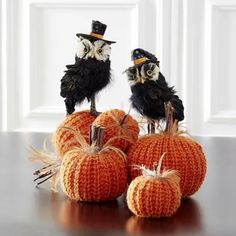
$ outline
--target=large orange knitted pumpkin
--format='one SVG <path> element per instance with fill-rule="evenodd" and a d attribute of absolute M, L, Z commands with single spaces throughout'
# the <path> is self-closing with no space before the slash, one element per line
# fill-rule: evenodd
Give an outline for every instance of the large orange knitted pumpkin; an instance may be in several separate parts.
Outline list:
<path fill-rule="evenodd" d="M 114 200 L 125 191 L 127 184 L 127 168 L 126 157 L 119 149 L 109 146 L 101 147 L 102 134 L 102 129 L 97 127 L 96 134 L 96 138 L 92 138 L 92 144 L 87 144 L 85 140 L 80 135 L 80 147 L 75 148 L 66 153 L 62 161 L 60 172 L 60 177 L 62 188 L 65 193 L 69 198 L 80 201 L 98 201 Z"/>
<path fill-rule="evenodd" d="M 169 117 L 166 130 L 158 134 L 149 135 L 141 138 L 129 149 L 128 154 L 128 161 L 130 178 L 133 179 L 137 176 L 140 175 L 139 171 L 135 170 L 131 167 L 133 164 L 140 165 L 144 165 L 148 168 L 152 167 L 153 163 L 158 161 L 161 154 L 166 152 L 166 156 L 163 162 L 164 166 L 169 169 L 173 169 L 177 170 L 180 174 L 181 179 L 180 184 L 181 189 L 183 197 L 189 196 L 195 193 L 200 187 L 203 182 L 206 172 L 206 161 L 204 153 L 201 146 L 197 142 L 178 131 L 176 123 L 171 122 L 173 117 Z"/>
<path fill-rule="evenodd" d="M 111 145 L 120 149 L 123 151 L 126 151 L 128 147 L 129 148 L 131 144 L 137 141 L 139 132 L 139 127 L 137 121 L 133 119 L 130 115 L 125 113 L 124 111 L 118 109 L 114 109 L 109 111 L 101 113 L 92 124 L 97 126 L 101 126 L 105 128 L 104 139 L 104 143 L 105 143 L 109 140 L 111 141 Z"/>
<path fill-rule="evenodd" d="M 70 115 L 66 116 L 62 123 L 59 125 L 55 132 L 53 136 L 53 141 L 56 152 L 61 156 L 62 156 L 70 149 L 79 145 L 78 141 L 75 138 L 75 134 L 67 129 L 64 129 L 64 127 L 68 127 L 73 129 L 78 132 L 85 137 L 85 138 L 88 142 L 89 130 L 89 128 L 92 123 L 95 119 L 96 117 L 92 115 L 89 111 L 82 111 L 80 112 L 76 112 Z"/>
<path fill-rule="evenodd" d="M 142 175 L 137 177 L 133 180 L 129 186 L 127 193 L 127 204 L 129 209 L 136 215 L 142 217 L 167 217 L 173 215 L 177 210 L 180 205 L 181 197 L 181 193 L 179 183 L 180 179 L 177 172 L 173 170 L 164 170 L 161 174 L 161 163 L 164 156 L 164 153 L 160 159 L 158 167 L 153 170 L 146 169 L 144 166 L 139 167 L 142 171 Z"/>

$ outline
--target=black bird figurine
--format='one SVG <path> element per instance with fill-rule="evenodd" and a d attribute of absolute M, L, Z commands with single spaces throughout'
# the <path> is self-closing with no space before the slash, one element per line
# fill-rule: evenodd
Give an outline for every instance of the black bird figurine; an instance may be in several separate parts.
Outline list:
<path fill-rule="evenodd" d="M 99 115 L 96 109 L 95 98 L 96 94 L 106 86 L 110 81 L 111 77 L 110 58 L 109 60 L 111 49 L 110 45 L 115 41 L 109 41 L 102 38 L 104 34 L 107 26 L 99 21 L 92 21 L 92 32 L 88 34 L 79 33 L 75 35 L 79 38 L 77 50 L 75 58 L 75 63 L 72 65 L 66 65 L 67 69 L 65 72 L 65 74 L 61 80 L 61 90 L 60 95 L 64 98 L 67 114 L 72 114 L 75 110 L 75 105 L 83 102 L 87 98 L 88 101 L 91 102 L 90 111 L 94 116 Z"/>
<path fill-rule="evenodd" d="M 127 75 L 131 88 L 132 95 L 130 99 L 133 107 L 142 115 L 149 119 L 148 132 L 153 134 L 155 131 L 155 123 L 165 118 L 165 103 L 170 102 L 174 110 L 173 117 L 174 120 L 180 121 L 184 119 L 184 108 L 182 102 L 176 94 L 174 87 L 169 87 L 163 75 L 160 71 L 159 62 L 157 58 L 152 54 L 142 49 L 139 48 L 132 51 L 132 59 L 134 66 L 130 67 L 125 71 Z"/>

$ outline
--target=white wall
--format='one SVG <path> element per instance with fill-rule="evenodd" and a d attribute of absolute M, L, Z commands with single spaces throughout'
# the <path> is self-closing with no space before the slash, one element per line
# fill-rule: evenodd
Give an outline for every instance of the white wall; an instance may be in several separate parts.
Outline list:
<path fill-rule="evenodd" d="M 128 110 L 129 106 L 128 99 L 130 95 L 129 87 L 125 77 L 121 72 L 131 64 L 130 57 L 130 51 L 136 47 L 142 47 L 156 54 L 161 62 L 161 69 L 171 85 L 175 85 L 178 92 L 182 98 L 186 109 L 186 119 L 184 123 L 193 135 L 236 135 L 236 96 L 234 89 L 236 83 L 234 65 L 234 55 L 236 55 L 236 30 L 236 0 L 0 0 L 1 20 L 0 31 L 1 39 L 0 57 L 1 85 L 0 98 L 0 130 L 10 130 L 53 131 L 65 114 L 63 99 L 59 96 L 60 82 L 66 64 L 73 63 L 76 43 L 76 32 L 90 33 L 91 22 L 93 19 L 102 21 L 108 25 L 105 38 L 117 41 L 117 44 L 112 45 L 112 53 L 113 83 L 100 93 L 98 104 L 100 110 L 112 108 L 122 108 Z"/>

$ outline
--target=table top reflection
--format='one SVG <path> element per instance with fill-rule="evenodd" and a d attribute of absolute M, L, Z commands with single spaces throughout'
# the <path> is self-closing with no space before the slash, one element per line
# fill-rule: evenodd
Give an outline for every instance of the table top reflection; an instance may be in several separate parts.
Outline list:
<path fill-rule="evenodd" d="M 34 187 L 32 172 L 39 166 L 27 162 L 27 147 L 31 144 L 38 148 L 42 148 L 42 144 L 45 138 L 50 136 L 49 134 L 29 133 L 0 133 L 0 158 L 1 162 L 0 169 L 0 235 L 64 235 L 68 236 L 79 235 L 187 235 L 230 235 L 236 235 L 236 226 L 235 222 L 236 216 L 236 187 L 235 183 L 236 177 L 236 138 L 229 138 L 197 137 L 197 139 L 203 146 L 206 154 L 208 167 L 207 174 L 204 184 L 198 192 L 190 198 L 183 199 L 181 206 L 175 215 L 169 218 L 155 219 L 145 219 L 136 217 L 128 210 L 125 200 L 125 194 L 115 201 L 100 203 L 80 203 L 69 200 L 61 191 L 54 193 L 50 191 L 47 184 L 43 185 L 39 188 Z"/>

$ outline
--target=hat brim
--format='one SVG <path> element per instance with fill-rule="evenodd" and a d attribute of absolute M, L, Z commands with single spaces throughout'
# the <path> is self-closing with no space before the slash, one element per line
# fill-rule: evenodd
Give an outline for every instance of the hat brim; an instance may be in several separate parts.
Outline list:
<path fill-rule="evenodd" d="M 101 40 L 109 44 L 117 43 L 115 41 L 111 41 L 103 39 L 101 39 L 97 37 L 93 36 L 89 34 L 77 33 L 76 36 L 79 37 L 81 36 L 82 37 L 86 39 L 92 39 Z"/>
<path fill-rule="evenodd" d="M 147 60 L 137 64 L 134 64 L 133 67 L 139 67 L 146 63 L 148 63 L 152 60 L 147 59 L 149 60 Z"/>

